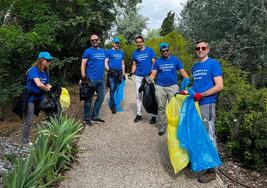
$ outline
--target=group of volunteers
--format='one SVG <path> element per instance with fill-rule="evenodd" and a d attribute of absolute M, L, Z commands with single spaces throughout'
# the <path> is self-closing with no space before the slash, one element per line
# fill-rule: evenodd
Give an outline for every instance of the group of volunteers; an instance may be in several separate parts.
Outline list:
<path fill-rule="evenodd" d="M 190 83 L 189 77 L 180 59 L 171 53 L 169 44 L 164 42 L 160 43 L 160 49 L 161 57 L 157 58 L 153 49 L 145 46 L 143 36 L 139 35 L 135 37 L 136 50 L 132 54 L 132 64 L 131 71 L 128 75 L 129 80 L 134 77 L 136 92 L 136 101 L 137 111 L 134 120 L 135 123 L 142 120 L 142 93 L 138 90 L 144 78 L 155 83 L 155 93 L 158 106 L 158 114 L 151 114 L 150 124 L 155 124 L 158 120 L 159 128 L 159 135 L 164 135 L 167 127 L 166 112 L 166 106 L 168 102 L 176 93 L 189 96 L 199 103 L 202 119 L 211 138 L 216 146 L 215 125 L 215 107 L 219 93 L 223 88 L 222 70 L 219 62 L 207 56 L 210 49 L 208 42 L 204 40 L 197 41 L 195 45 L 195 50 L 198 60 L 192 67 L 192 86 L 188 87 Z M 94 95 L 89 96 L 84 102 L 84 107 L 83 122 L 85 126 L 92 126 L 92 122 L 101 123 L 106 122 L 98 116 L 105 96 L 105 91 L 106 85 L 104 77 L 105 69 L 107 70 L 107 81 L 110 88 L 110 108 L 112 113 L 115 114 L 116 110 L 114 99 L 114 94 L 118 86 L 125 77 L 125 69 L 124 54 L 120 47 L 120 39 L 115 37 L 112 41 L 112 48 L 106 50 L 100 47 L 100 37 L 96 34 L 91 34 L 90 39 L 91 46 L 83 52 L 81 64 L 81 73 L 82 81 L 89 81 L 96 92 L 96 98 L 93 106 L 91 109 Z M 30 90 L 31 95 L 28 100 L 28 106 L 25 118 L 23 133 L 23 143 L 29 143 L 29 130 L 31 125 L 36 103 L 41 104 L 45 102 L 44 91 L 49 91 L 51 88 L 47 72 L 49 66 L 52 58 L 48 52 L 40 52 L 38 59 L 28 71 L 26 87 Z M 215 169 L 209 169 L 199 177 L 198 181 L 204 183 L 208 182 L 216 178 Z M 179 89 L 177 72 L 179 72 L 183 78 Z"/>

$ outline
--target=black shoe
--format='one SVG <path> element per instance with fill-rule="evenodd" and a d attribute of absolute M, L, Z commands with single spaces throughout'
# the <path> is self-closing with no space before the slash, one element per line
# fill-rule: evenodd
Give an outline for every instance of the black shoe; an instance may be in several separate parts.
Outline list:
<path fill-rule="evenodd" d="M 157 117 L 153 116 L 150 121 L 149 123 L 151 124 L 155 124 L 156 122 L 156 118 Z"/>
<path fill-rule="evenodd" d="M 167 127 L 165 126 L 161 126 L 159 130 L 159 133 L 157 133 L 161 136 L 165 134 L 166 130 Z"/>
<path fill-rule="evenodd" d="M 111 108 L 111 112 L 114 114 L 116 114 L 116 110 L 113 108 Z"/>
<path fill-rule="evenodd" d="M 101 123 L 105 123 L 105 121 L 99 118 L 95 118 L 90 121 L 92 122 Z"/>
<path fill-rule="evenodd" d="M 134 122 L 138 122 L 138 121 L 142 120 L 142 116 L 138 115 L 137 114 L 134 120 Z"/>
<path fill-rule="evenodd" d="M 84 120 L 83 123 L 84 126 L 92 126 L 92 122 L 89 120 Z"/>

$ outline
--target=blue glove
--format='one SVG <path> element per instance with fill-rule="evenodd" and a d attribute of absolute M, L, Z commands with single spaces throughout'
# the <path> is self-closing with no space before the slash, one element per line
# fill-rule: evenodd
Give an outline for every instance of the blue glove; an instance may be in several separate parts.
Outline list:
<path fill-rule="evenodd" d="M 190 79 L 188 78 L 183 78 L 182 83 L 181 81 L 180 91 L 187 89 L 186 88 L 189 84 L 190 83 Z"/>
<path fill-rule="evenodd" d="M 194 98 L 194 97 L 196 93 L 192 88 L 188 88 L 188 92 L 190 96 L 190 97 Z"/>

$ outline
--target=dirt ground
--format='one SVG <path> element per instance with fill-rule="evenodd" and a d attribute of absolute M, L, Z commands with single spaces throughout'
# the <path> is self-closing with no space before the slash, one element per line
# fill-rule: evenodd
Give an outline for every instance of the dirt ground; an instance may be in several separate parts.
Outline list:
<path fill-rule="evenodd" d="M 233 160 L 231 156 L 222 144 L 219 144 L 219 148 L 222 159 L 224 163 L 218 170 L 218 175 L 223 182 L 225 187 L 267 187 L 267 178 L 266 169 L 262 169 L 261 171 L 254 171 L 247 169 L 243 168 L 241 164 Z M 8 117 L 4 119 L 0 119 L 0 137 L 11 137 L 14 142 L 20 143 L 22 121 L 14 113 L 13 115 L 8 107 L 4 112 Z M 82 119 L 82 110 L 83 106 L 79 99 L 78 86 L 68 87 L 71 97 L 71 107 L 67 110 L 67 114 L 74 117 L 78 119 Z M 119 117 L 122 119 L 114 123 L 120 124 L 118 123 L 132 122 L 135 114 L 134 110 L 135 108 L 134 104 L 132 104 L 131 111 L 127 112 L 127 116 L 125 115 L 120 115 L 115 118 Z M 131 90 L 131 92 L 128 92 L 124 105 L 127 106 L 128 101 L 129 97 L 135 99 L 134 97 L 135 93 L 132 87 L 134 87 L 131 81 L 127 81 L 127 88 Z M 35 129 L 37 124 L 45 117 L 42 113 L 39 117 L 35 117 L 34 121 L 34 125 L 31 134 L 32 141 L 35 137 Z M 110 117 L 111 112 L 108 110 L 104 110 L 102 115 L 106 121 L 105 116 Z M 157 131 L 156 127 L 153 126 L 154 136 L 158 138 Z M 171 168 L 169 163 L 170 162 L 166 161 L 162 164 L 167 165 L 163 168 Z M 62 187 L 71 187 L 63 181 Z M 95 133 L 99 134 L 101 133 L 101 129 L 97 129 Z M 176 184 L 170 184 L 166 187 L 172 187 Z M 85 132 L 86 136 L 93 136 L 89 134 L 91 133 L 86 133 L 86 129 Z M 72 169 L 69 174 L 75 175 Z M 109 97 L 108 92 L 105 100 Z M 115 121 L 111 120 L 107 124 Z M 143 123 L 148 124 L 148 121 Z M 116 127 L 121 129 L 122 127 Z M 132 134 L 127 136 L 133 136 Z M 74 164 L 75 167 L 78 164 Z M 198 187 L 197 185 L 192 187 Z M 172 178 L 178 178 L 176 177 L 172 177 Z"/>

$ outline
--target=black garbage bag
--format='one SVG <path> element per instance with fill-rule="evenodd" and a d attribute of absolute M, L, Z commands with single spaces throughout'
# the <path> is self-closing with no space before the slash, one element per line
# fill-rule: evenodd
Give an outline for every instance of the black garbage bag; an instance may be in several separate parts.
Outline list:
<path fill-rule="evenodd" d="M 148 113 L 157 114 L 158 108 L 157 102 L 156 101 L 155 92 L 155 88 L 153 82 L 148 82 L 148 79 L 144 78 L 140 87 L 139 92 L 143 92 L 143 105 L 145 109 Z"/>
<path fill-rule="evenodd" d="M 61 93 L 61 86 L 57 85 L 53 86 L 48 94 L 48 99 L 46 103 L 44 105 L 40 106 L 40 110 L 42 110 L 49 116 L 59 116 L 62 110 L 61 107 L 60 100 L 59 100 Z"/>
<path fill-rule="evenodd" d="M 89 80 L 84 80 L 86 81 L 82 81 L 80 85 L 79 91 L 80 97 L 80 101 L 85 100 L 87 100 L 91 98 L 91 96 L 92 98 L 95 92 L 95 90 L 93 86 L 91 81 Z"/>

